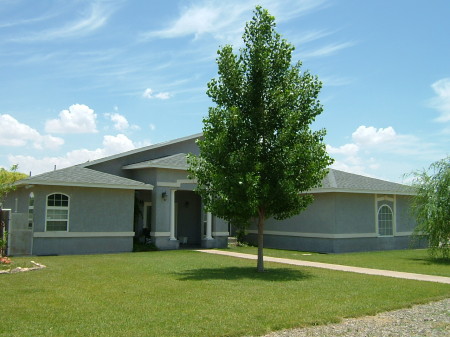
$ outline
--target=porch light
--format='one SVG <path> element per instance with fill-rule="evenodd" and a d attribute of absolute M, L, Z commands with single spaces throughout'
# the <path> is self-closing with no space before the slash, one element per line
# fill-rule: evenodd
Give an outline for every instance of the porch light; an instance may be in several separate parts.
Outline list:
<path fill-rule="evenodd" d="M 167 193 L 166 192 L 162 192 L 162 198 L 165 202 L 167 199 Z"/>

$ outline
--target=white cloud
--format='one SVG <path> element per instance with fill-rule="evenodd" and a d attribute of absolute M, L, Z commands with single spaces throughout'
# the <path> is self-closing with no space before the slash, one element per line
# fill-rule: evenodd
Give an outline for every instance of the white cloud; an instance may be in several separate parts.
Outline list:
<path fill-rule="evenodd" d="M 147 88 L 142 95 L 145 98 L 152 98 L 153 90 L 151 88 Z"/>
<path fill-rule="evenodd" d="M 367 176 L 371 176 L 369 173 L 368 174 L 364 165 L 352 164 L 347 163 L 345 160 L 335 160 L 335 161 L 331 166 L 331 168 L 351 173 Z"/>
<path fill-rule="evenodd" d="M 407 163 L 415 162 L 418 158 L 431 162 L 442 155 L 438 146 L 426 142 L 412 135 L 402 134 L 397 133 L 393 127 L 379 128 L 361 125 L 352 134 L 352 142 L 336 147 L 327 144 L 327 152 L 335 159 L 335 163 L 331 167 L 349 172 L 382 178 L 388 175 L 391 179 L 396 180 L 405 172 L 401 171 L 406 165 L 399 165 L 400 162 Z"/>
<path fill-rule="evenodd" d="M 160 99 L 165 100 L 170 98 L 171 97 L 169 93 L 167 92 L 161 92 L 156 94 L 155 93 L 154 97 Z"/>
<path fill-rule="evenodd" d="M 59 119 L 46 120 L 45 128 L 46 132 L 55 133 L 93 133 L 97 132 L 96 125 L 96 115 L 93 110 L 86 105 L 80 104 L 75 104 L 70 106 L 68 110 L 62 110 L 59 115 Z"/>
<path fill-rule="evenodd" d="M 384 128 L 376 128 L 371 126 L 367 127 L 363 125 L 357 128 L 352 134 L 352 140 L 360 149 L 369 153 L 370 151 L 374 152 L 395 154 L 405 156 L 430 154 L 435 151 L 432 144 L 424 142 L 414 135 L 402 134 L 398 134 L 391 126 Z"/>
<path fill-rule="evenodd" d="M 167 92 L 163 92 L 155 93 L 154 92 L 151 88 L 147 88 L 142 95 L 144 98 L 151 99 L 155 98 L 163 100 L 169 99 L 171 96 L 171 94 Z"/>
<path fill-rule="evenodd" d="M 352 156 L 356 155 L 359 150 L 359 147 L 355 144 L 346 144 L 336 148 L 332 147 L 331 145 L 327 145 L 327 152 L 331 154 L 342 154 L 348 156 Z"/>
<path fill-rule="evenodd" d="M 103 141 L 103 148 L 104 156 L 107 156 L 131 150 L 135 148 L 135 146 L 131 140 L 126 136 L 122 134 L 118 134 L 117 136 L 105 135 Z"/>
<path fill-rule="evenodd" d="M 343 49 L 344 49 L 352 46 L 356 44 L 353 42 L 346 42 L 342 43 L 335 43 L 327 45 L 315 50 L 307 52 L 300 52 L 299 55 L 300 55 L 302 59 L 317 57 L 323 57 L 332 55 Z"/>
<path fill-rule="evenodd" d="M 367 127 L 363 125 L 358 127 L 356 131 L 352 133 L 352 138 L 356 144 L 363 146 L 371 146 L 389 143 L 391 143 L 397 139 L 399 139 L 394 129 L 391 127 L 377 129 L 377 128 L 371 126 Z"/>
<path fill-rule="evenodd" d="M 44 135 L 34 139 L 34 147 L 38 149 L 56 149 L 63 145 L 64 144 L 64 140 L 62 138 L 56 137 L 49 135 Z"/>
<path fill-rule="evenodd" d="M 107 6 L 106 3 L 94 2 L 86 12 L 80 17 L 62 27 L 53 28 L 37 32 L 31 33 L 21 37 L 11 39 L 10 41 L 17 42 L 26 42 L 45 41 L 50 40 L 84 36 L 96 30 L 105 25 L 113 11 L 113 6 Z"/>
<path fill-rule="evenodd" d="M 347 77 L 343 77 L 337 76 L 331 75 L 333 76 L 321 76 L 320 79 L 322 82 L 324 86 L 343 86 L 351 84 L 355 81 L 355 79 Z"/>
<path fill-rule="evenodd" d="M 444 78 L 432 84 L 432 88 L 435 92 L 437 96 L 431 100 L 431 106 L 439 111 L 441 115 L 437 118 L 435 120 L 439 122 L 450 122 L 450 78 Z"/>
<path fill-rule="evenodd" d="M 151 131 L 153 131 L 157 128 L 156 127 L 155 125 L 151 123 L 150 125 L 149 123 L 149 127 Z"/>
<path fill-rule="evenodd" d="M 235 31 L 236 27 L 242 27 L 242 19 L 243 13 L 247 13 L 251 8 L 246 0 L 238 4 L 234 4 L 228 1 L 224 2 L 211 1 L 193 4 L 189 7 L 184 7 L 181 12 L 179 17 L 172 22 L 167 28 L 157 31 L 148 32 L 142 36 L 145 38 L 173 38 L 191 35 L 198 37 L 203 34 L 210 34 L 214 36 L 227 34 L 229 30 Z"/>
<path fill-rule="evenodd" d="M 105 113 L 104 115 L 112 121 L 114 122 L 114 128 L 117 130 L 122 131 L 127 129 L 131 126 L 130 125 L 128 121 L 124 116 L 117 113 L 109 114 L 111 113 Z"/>
<path fill-rule="evenodd" d="M 83 149 L 79 149 L 68 152 L 66 155 L 58 157 L 51 157 L 37 158 L 32 156 L 16 155 L 9 155 L 8 158 L 9 163 L 14 164 L 18 164 L 22 172 L 30 172 L 34 175 L 53 170 L 55 164 L 58 169 L 105 157 L 119 153 L 135 149 L 136 145 L 129 138 L 122 134 L 119 134 L 115 136 L 109 135 L 105 135 L 103 139 L 102 147 L 93 150 Z"/>
<path fill-rule="evenodd" d="M 209 35 L 218 40 L 230 42 L 235 41 L 242 33 L 245 22 L 251 20 L 251 13 L 257 4 L 259 4 L 268 9 L 270 13 L 280 19 L 276 22 L 286 21 L 322 7 L 325 1 L 319 0 L 277 0 L 257 1 L 251 0 L 229 1 L 217 1 L 202 1 L 186 6 L 181 9 L 179 17 L 174 20 L 165 28 L 160 30 L 148 32 L 142 35 L 142 39 L 159 38 L 174 38 L 192 35 L 197 38 L 203 35 Z"/>
<path fill-rule="evenodd" d="M 27 125 L 20 122 L 10 115 L 6 114 L 0 115 L 0 146 L 15 146 L 13 147 L 25 146 L 31 143 L 34 148 L 39 149 L 55 149 L 64 144 L 64 140 L 58 137 L 54 137 L 50 135 L 42 135 L 36 130 Z"/>

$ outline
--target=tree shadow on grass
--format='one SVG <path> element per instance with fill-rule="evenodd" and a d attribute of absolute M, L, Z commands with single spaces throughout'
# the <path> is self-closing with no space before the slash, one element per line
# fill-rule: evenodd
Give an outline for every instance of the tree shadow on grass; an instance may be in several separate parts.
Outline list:
<path fill-rule="evenodd" d="M 264 272 L 258 272 L 255 267 L 225 267 L 221 268 L 201 268 L 188 270 L 176 273 L 180 280 L 185 281 L 220 280 L 227 280 L 232 281 L 246 279 L 275 282 L 296 281 L 301 281 L 313 277 L 311 274 L 304 271 L 286 268 L 272 268 L 268 269 Z"/>
<path fill-rule="evenodd" d="M 421 262 L 422 264 L 429 265 L 446 265 L 450 266 L 450 259 L 426 257 L 427 258 L 409 258 L 408 260 L 417 262 Z"/>

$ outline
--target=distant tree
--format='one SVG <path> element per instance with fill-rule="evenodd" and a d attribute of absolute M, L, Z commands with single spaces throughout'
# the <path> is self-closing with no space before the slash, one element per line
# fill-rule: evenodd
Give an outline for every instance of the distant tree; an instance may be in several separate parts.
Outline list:
<path fill-rule="evenodd" d="M 217 106 L 209 108 L 208 117 L 204 119 L 203 139 L 198 141 L 200 156 L 189 156 L 190 174 L 197 179 L 197 191 L 202 197 L 207 210 L 233 224 L 242 225 L 257 217 L 258 229 L 258 271 L 264 271 L 263 256 L 263 238 L 265 218 L 285 219 L 304 210 L 313 200 L 312 194 L 304 193 L 321 183 L 332 160 L 327 154 L 323 139 L 326 130 L 312 131 L 310 125 L 323 109 L 318 99 L 321 83 L 316 76 L 300 71 L 301 62 L 291 65 L 293 47 L 275 31 L 275 18 L 259 6 L 255 9 L 253 19 L 247 23 L 243 36 L 244 46 L 236 56 L 228 44 L 218 51 L 218 78 L 209 81 L 207 94 Z"/>
<path fill-rule="evenodd" d="M 0 168 L 0 205 L 8 193 L 15 189 L 14 182 L 17 182 L 16 181 L 27 177 L 27 175 L 19 172 L 17 172 L 18 166 L 19 165 L 13 165 L 9 171 L 3 168 Z"/>
<path fill-rule="evenodd" d="M 412 173 L 414 177 L 413 184 L 417 194 L 413 197 L 412 210 L 417 222 L 417 226 L 414 232 L 416 236 L 426 235 L 428 240 L 430 254 L 434 257 L 438 257 L 450 259 L 450 155 L 445 158 L 431 164 L 428 170 L 417 171 Z"/>

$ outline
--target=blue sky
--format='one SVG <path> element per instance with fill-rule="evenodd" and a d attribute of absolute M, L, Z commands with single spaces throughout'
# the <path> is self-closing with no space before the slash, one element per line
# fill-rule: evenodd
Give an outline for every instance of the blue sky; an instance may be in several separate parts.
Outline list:
<path fill-rule="evenodd" d="M 201 132 L 203 119 L 212 103 L 205 94 L 207 82 L 218 74 L 215 59 L 218 48 L 228 43 L 239 49 L 245 22 L 250 20 L 255 5 L 260 4 L 276 17 L 277 31 L 296 47 L 294 59 L 303 61 L 303 69 L 319 76 L 323 83 L 320 99 L 325 110 L 311 127 L 327 129 L 326 142 L 329 152 L 336 161 L 333 167 L 347 171 L 400 182 L 404 173 L 423 168 L 449 154 L 450 132 L 450 0 L 425 1 L 413 0 L 381 1 L 336 0 L 206 1 L 120 1 L 52 1 L 0 0 L 0 166 L 6 168 L 18 163 L 20 171 L 35 174 L 79 163 L 139 147 Z"/>

